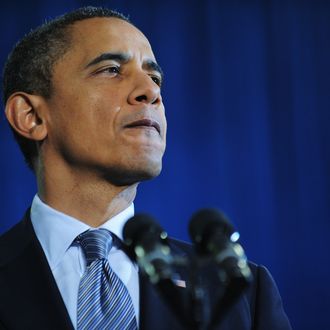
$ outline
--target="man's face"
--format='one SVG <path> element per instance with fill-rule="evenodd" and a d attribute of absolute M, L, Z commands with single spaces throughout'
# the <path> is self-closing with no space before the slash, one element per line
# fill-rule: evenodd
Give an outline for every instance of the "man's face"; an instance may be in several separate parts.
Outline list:
<path fill-rule="evenodd" d="M 71 48 L 54 66 L 52 95 L 48 103 L 48 134 L 43 144 L 45 155 L 49 154 L 75 169 L 91 171 L 101 175 L 113 183 L 119 185 L 131 184 L 158 175 L 161 169 L 163 155 L 165 148 L 166 122 L 159 84 L 161 77 L 149 42 L 141 32 L 129 23 L 116 18 L 92 18 L 73 24 Z"/>

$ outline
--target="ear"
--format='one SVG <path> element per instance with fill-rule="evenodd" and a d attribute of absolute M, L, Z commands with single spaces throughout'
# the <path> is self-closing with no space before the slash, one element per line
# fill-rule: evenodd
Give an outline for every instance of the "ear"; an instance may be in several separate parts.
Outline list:
<path fill-rule="evenodd" d="M 41 96 L 29 94 L 22 92 L 18 92 L 11 95 L 7 101 L 5 111 L 6 116 L 10 124 L 17 133 L 27 138 L 32 140 L 39 141 L 43 140 L 47 135 L 47 128 L 45 118 L 43 118 L 42 108 L 43 100 Z"/>

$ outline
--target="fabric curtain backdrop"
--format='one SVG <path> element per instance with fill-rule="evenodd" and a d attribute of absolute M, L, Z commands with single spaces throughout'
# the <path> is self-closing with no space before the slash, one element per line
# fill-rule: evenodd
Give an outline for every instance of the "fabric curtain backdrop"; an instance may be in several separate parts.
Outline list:
<path fill-rule="evenodd" d="M 233 0 L 223 1 L 209 0 L 123 1 L 12 1 L 1 2 L 0 18 L 1 36 L 0 60 L 2 65 L 12 45 L 27 32 L 45 19 L 84 5 L 104 5 L 129 14 L 133 22 L 146 34 L 165 73 L 163 92 L 169 126 L 168 133 L 168 145 L 161 177 L 140 185 L 135 210 L 147 212 L 155 216 L 171 235 L 183 239 L 188 239 L 187 225 L 193 212 L 200 208 L 210 206 L 223 209 L 241 233 L 241 240 L 249 259 L 266 265 L 275 277 L 294 328 L 304 330 L 329 328 L 330 289 L 327 284 L 330 277 L 330 268 L 327 238 L 330 231 L 330 134 L 328 129 L 330 122 L 330 1 Z M 3 232 L 18 221 L 29 204 L 36 190 L 33 176 L 23 163 L 21 156 L 2 113 L 0 122 L 1 128 L 0 151 L 2 156 L 0 176 L 1 188 L 0 231 Z"/>

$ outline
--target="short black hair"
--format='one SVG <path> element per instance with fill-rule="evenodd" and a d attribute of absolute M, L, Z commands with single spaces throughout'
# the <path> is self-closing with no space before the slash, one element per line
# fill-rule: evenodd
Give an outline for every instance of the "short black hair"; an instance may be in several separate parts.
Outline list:
<path fill-rule="evenodd" d="M 3 101 L 5 105 L 10 95 L 16 92 L 24 92 L 49 98 L 52 93 L 52 80 L 53 66 L 69 49 L 71 45 L 71 34 L 69 30 L 72 25 L 78 21 L 99 17 L 118 18 L 131 23 L 128 17 L 116 11 L 107 8 L 87 6 L 77 9 L 48 21 L 31 31 L 20 40 L 14 47 L 9 55 L 4 67 L 3 74 Z M 38 155 L 37 143 L 22 136 L 12 129 L 15 138 L 18 143 L 23 154 L 26 162 L 30 169 L 34 170 L 34 162 Z"/>

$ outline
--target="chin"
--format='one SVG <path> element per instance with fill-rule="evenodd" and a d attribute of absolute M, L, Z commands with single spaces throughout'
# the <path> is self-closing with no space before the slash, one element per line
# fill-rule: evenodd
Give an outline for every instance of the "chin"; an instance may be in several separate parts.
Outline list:
<path fill-rule="evenodd" d="M 124 168 L 120 167 L 108 169 L 104 176 L 111 184 L 118 186 L 127 186 L 135 184 L 144 181 L 152 179 L 156 177 L 160 174 L 162 167 L 162 163 L 160 162 L 157 164 L 150 164 L 150 163 L 146 166 L 136 166 L 128 168 Z"/>

